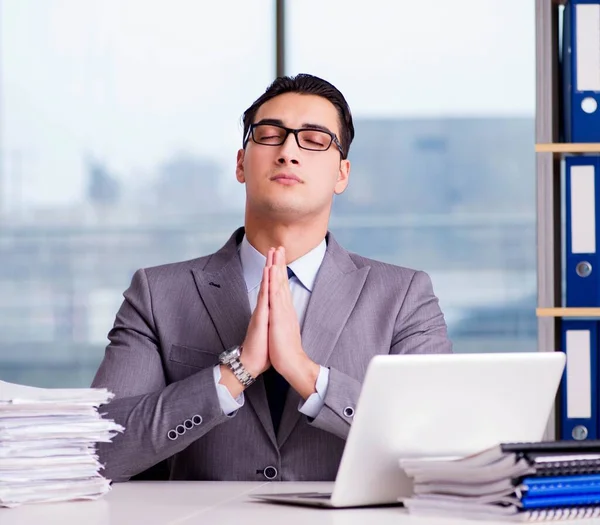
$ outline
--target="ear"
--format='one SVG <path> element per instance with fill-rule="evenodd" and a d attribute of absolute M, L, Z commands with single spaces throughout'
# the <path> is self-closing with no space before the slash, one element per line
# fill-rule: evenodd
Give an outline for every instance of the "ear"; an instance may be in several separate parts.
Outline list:
<path fill-rule="evenodd" d="M 245 153 L 245 149 L 241 149 L 237 151 L 236 170 L 236 178 L 241 184 L 245 183 L 244 163 Z"/>
<path fill-rule="evenodd" d="M 350 172 L 350 161 L 346 159 L 347 160 L 341 160 L 337 179 L 336 184 L 334 188 L 334 194 L 338 195 L 344 192 L 348 184 Z"/>

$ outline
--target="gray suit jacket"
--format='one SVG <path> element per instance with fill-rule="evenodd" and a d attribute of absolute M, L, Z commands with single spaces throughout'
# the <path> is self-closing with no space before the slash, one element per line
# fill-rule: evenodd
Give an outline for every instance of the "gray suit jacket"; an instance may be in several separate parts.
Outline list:
<path fill-rule="evenodd" d="M 264 468 L 274 466 L 278 472 L 277 480 L 334 480 L 352 420 L 348 407 L 355 408 L 368 363 L 375 354 L 451 353 L 445 322 L 428 274 L 376 261 L 345 251 L 329 233 L 327 250 L 316 279 L 301 332 L 303 348 L 312 360 L 331 369 L 324 407 L 312 421 L 297 410 L 301 397 L 290 388 L 277 436 L 274 432 L 262 377 L 245 391 L 246 404 L 232 416 L 222 414 L 212 373 L 220 352 L 244 341 L 251 313 L 237 247 L 245 230 L 239 229 L 217 253 L 194 260 L 136 271 L 109 336 L 110 343 L 92 386 L 109 388 L 116 397 L 101 410 L 127 429 L 109 444 L 99 444 L 100 461 L 106 465 L 105 476 L 121 482 L 168 458 L 169 479 L 265 481 Z M 169 439 L 169 432 L 181 425 L 189 427 L 176 439 Z"/>

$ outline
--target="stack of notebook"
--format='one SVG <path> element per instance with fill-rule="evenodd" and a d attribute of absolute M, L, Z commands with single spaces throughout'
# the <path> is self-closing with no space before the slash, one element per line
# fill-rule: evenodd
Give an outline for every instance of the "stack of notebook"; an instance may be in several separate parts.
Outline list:
<path fill-rule="evenodd" d="M 501 519 L 520 521 L 537 521 L 595 517 L 600 515 L 600 441 L 556 441 L 552 442 L 502 444 L 460 459 L 408 459 L 399 461 L 401 466 L 414 483 L 414 495 L 402 501 L 411 514 L 443 514 L 468 518 Z"/>
<path fill-rule="evenodd" d="M 99 406 L 109 402 L 113 395 L 104 389 L 42 389 L 13 384 L 0 381 L 0 507 L 12 507 L 27 503 L 53 502 L 81 499 L 95 499 L 105 494 L 110 489 L 110 482 L 100 474 L 101 467 L 95 450 L 96 442 L 108 442 L 124 428 L 108 419 L 103 419 L 98 411 Z"/>

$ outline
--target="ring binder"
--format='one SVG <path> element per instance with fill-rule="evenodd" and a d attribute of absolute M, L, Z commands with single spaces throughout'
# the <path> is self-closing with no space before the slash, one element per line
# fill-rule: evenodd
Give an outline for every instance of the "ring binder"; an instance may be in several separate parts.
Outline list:
<path fill-rule="evenodd" d="M 567 354 L 567 359 L 561 391 L 562 399 L 562 416 L 561 435 L 562 439 L 593 440 L 597 438 L 598 411 L 597 392 L 598 345 L 597 330 L 598 321 L 574 321 L 562 321 L 562 349 Z"/>
<path fill-rule="evenodd" d="M 600 306 L 600 266 L 597 250 L 597 233 L 600 229 L 600 210 L 596 210 L 596 203 L 600 203 L 600 155 L 579 157 L 566 157 L 565 162 L 565 210 L 566 214 L 565 231 L 566 264 L 565 269 L 566 293 L 566 307 L 591 307 Z"/>
<path fill-rule="evenodd" d="M 569 0 L 566 4 L 564 12 L 562 58 L 564 85 L 564 138 L 566 142 L 600 142 L 600 45 L 600 3 L 596 0 Z"/>

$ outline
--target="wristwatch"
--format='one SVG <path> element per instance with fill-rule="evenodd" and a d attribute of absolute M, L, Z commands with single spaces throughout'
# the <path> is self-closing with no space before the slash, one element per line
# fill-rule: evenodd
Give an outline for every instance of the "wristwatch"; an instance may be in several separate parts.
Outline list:
<path fill-rule="evenodd" d="M 235 346 L 223 352 L 219 356 L 219 363 L 229 366 L 232 371 L 238 380 L 242 383 L 244 387 L 247 387 L 254 383 L 255 379 L 244 367 L 240 360 L 242 350 L 242 346 Z"/>

